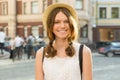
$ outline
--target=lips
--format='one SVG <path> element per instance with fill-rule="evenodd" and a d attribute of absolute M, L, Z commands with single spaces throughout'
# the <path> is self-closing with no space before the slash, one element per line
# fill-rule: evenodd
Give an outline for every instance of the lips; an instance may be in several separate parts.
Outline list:
<path fill-rule="evenodd" d="M 66 30 L 57 30 L 58 32 L 62 32 L 63 33 L 68 31 Z"/>

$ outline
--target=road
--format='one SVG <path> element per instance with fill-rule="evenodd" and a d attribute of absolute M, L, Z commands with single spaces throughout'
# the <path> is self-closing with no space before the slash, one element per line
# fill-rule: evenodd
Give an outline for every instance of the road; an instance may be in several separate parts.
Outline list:
<path fill-rule="evenodd" d="M 4 64 L 0 66 L 0 80 L 34 80 L 35 78 L 35 77 L 34 73 L 35 75 L 34 70 L 34 60 L 30 59 L 32 60 L 24 60 L 13 62 L 12 60 L 8 60 L 8 58 L 6 61 L 2 60 L 0 60 L 6 62 L 6 65 L 4 62 Z"/>
<path fill-rule="evenodd" d="M 120 75 L 119 77 L 120 73 L 120 56 L 109 57 L 111 58 L 107 57 L 103 56 L 104 55 L 96 54 L 98 55 L 94 55 L 93 58 L 93 76 L 94 80 L 120 80 Z"/>
<path fill-rule="evenodd" d="M 34 59 L 29 59 L 31 60 L 24 59 L 20 61 L 12 62 L 12 60 L 6 59 L 4 60 L 0 60 L 0 80 L 35 80 L 35 73 L 34 69 L 35 71 L 34 67 L 35 61 Z M 95 53 L 93 53 L 93 80 L 120 80 L 120 69 L 119 71 L 120 67 L 120 56 L 110 57 L 112 58 L 105 57 L 102 55 Z"/>

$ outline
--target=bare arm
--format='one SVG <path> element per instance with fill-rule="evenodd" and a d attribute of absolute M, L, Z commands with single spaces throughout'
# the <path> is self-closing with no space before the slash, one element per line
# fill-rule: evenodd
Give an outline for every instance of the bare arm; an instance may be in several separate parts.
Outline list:
<path fill-rule="evenodd" d="M 86 80 L 92 80 L 92 59 L 91 50 L 86 46 L 84 46 L 83 51 L 83 79 Z"/>
<path fill-rule="evenodd" d="M 35 67 L 35 80 L 44 80 L 44 78 L 43 75 L 44 77 L 43 73 L 43 69 L 42 56 L 43 53 L 41 52 L 43 52 L 41 48 L 40 50 L 38 50 L 36 54 Z"/>

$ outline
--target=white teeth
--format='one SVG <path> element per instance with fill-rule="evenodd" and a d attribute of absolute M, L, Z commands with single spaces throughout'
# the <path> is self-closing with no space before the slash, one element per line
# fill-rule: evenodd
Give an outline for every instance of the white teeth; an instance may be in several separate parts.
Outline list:
<path fill-rule="evenodd" d="M 66 32 L 66 30 L 61 30 L 58 32 Z"/>
<path fill-rule="evenodd" d="M 66 30 L 57 30 L 63 32 L 68 31 Z"/>

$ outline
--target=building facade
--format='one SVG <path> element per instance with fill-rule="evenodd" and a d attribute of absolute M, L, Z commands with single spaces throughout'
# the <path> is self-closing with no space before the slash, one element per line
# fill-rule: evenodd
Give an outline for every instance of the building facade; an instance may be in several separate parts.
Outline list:
<path fill-rule="evenodd" d="M 77 12 L 79 19 L 79 39 L 78 37 L 79 42 L 88 43 L 88 42 L 92 42 L 92 33 L 91 16 L 91 1 L 89 0 L 0 0 L 0 28 L 4 28 L 4 30 L 8 36 L 13 37 L 17 36 L 15 35 L 20 35 L 24 37 L 26 37 L 31 33 L 33 33 L 34 36 L 41 35 L 45 36 L 44 37 L 48 36 L 45 34 L 45 30 L 44 27 L 42 23 L 42 16 L 44 11 L 48 5 L 55 3 L 65 3 L 69 4 L 75 8 Z"/>
<path fill-rule="evenodd" d="M 116 41 L 120 41 L 120 0 L 94 0 L 93 3 L 93 11 L 94 9 L 93 18 L 93 42 L 105 42 Z"/>
<path fill-rule="evenodd" d="M 25 37 L 29 35 L 31 33 L 33 33 L 35 35 L 39 35 L 39 34 L 43 35 L 43 28 L 41 20 L 42 20 L 42 12 L 43 14 L 42 8 L 42 4 L 44 4 L 40 1 L 36 0 L 0 0 L 0 27 L 3 28 L 4 28 L 4 30 L 8 36 L 13 37 L 17 35 L 20 35 Z"/>

